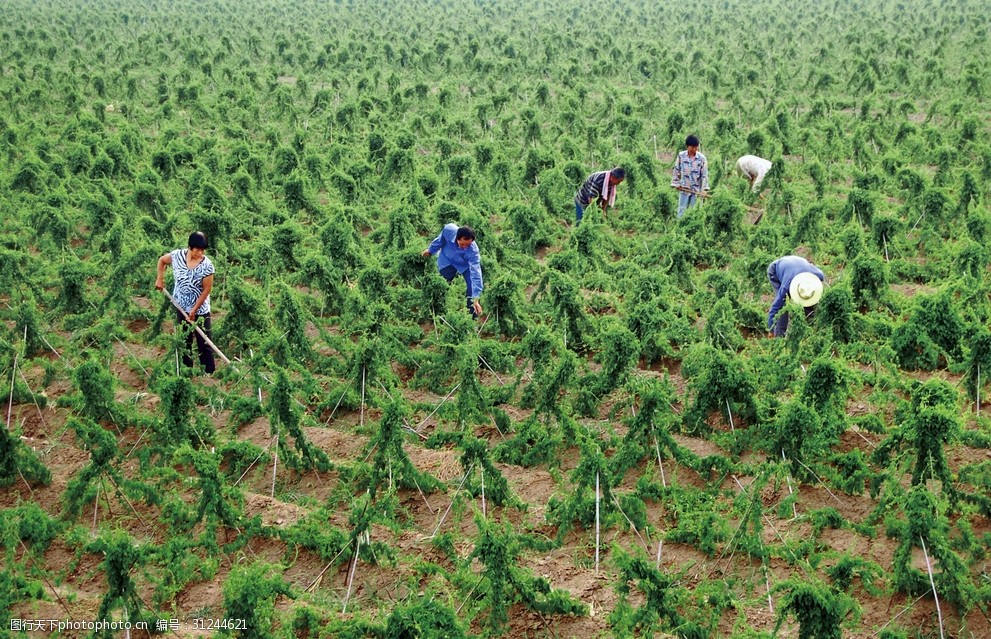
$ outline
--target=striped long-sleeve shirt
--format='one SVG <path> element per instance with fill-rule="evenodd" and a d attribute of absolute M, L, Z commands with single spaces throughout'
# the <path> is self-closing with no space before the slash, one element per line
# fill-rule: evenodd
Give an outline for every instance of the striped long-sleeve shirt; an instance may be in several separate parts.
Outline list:
<path fill-rule="evenodd" d="M 575 203 L 583 207 L 587 207 L 592 201 L 601 197 L 605 183 L 609 179 L 610 171 L 607 170 L 594 173 L 589 176 L 581 187 L 576 193 L 575 198 Z"/>

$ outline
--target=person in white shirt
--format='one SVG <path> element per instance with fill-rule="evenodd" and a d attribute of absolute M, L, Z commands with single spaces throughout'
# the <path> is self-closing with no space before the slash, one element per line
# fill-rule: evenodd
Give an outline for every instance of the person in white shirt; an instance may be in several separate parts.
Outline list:
<path fill-rule="evenodd" d="M 737 168 L 740 174 L 749 180 L 753 192 L 757 191 L 759 186 L 768 172 L 773 166 L 770 161 L 754 155 L 744 155 L 737 160 Z"/>

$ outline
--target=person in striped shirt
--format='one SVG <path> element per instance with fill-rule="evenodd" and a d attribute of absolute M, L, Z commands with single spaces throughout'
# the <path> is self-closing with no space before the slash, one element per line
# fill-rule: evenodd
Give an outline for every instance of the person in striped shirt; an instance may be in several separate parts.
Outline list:
<path fill-rule="evenodd" d="M 580 224 L 585 209 L 597 198 L 605 217 L 606 207 L 614 205 L 616 193 L 615 187 L 625 180 L 625 170 L 619 166 L 610 170 L 597 172 L 589 175 L 575 196 L 576 218 L 576 224 Z"/>
<path fill-rule="evenodd" d="M 681 151 L 677 157 L 672 172 L 672 180 L 671 185 L 679 191 L 679 205 L 676 218 L 681 219 L 687 209 L 695 205 L 698 197 L 706 197 L 708 189 L 708 170 L 707 159 L 699 150 L 700 144 L 699 137 L 690 134 L 686 139 L 686 150 Z"/>
<path fill-rule="evenodd" d="M 178 323 L 198 324 L 209 339 L 211 335 L 211 318 L 210 293 L 212 289 L 215 269 L 211 261 L 205 254 L 207 239 L 204 233 L 196 231 L 189 236 L 187 249 L 177 249 L 160 257 L 157 266 L 157 275 L 155 286 L 156 290 L 164 290 L 164 275 L 166 266 L 172 265 L 174 277 L 173 299 L 182 310 L 176 309 Z M 215 362 L 212 348 L 201 336 L 190 327 L 186 339 L 186 350 L 183 354 L 183 364 L 192 368 L 191 347 L 195 335 L 200 364 L 207 375 L 212 374 L 215 370 Z"/>

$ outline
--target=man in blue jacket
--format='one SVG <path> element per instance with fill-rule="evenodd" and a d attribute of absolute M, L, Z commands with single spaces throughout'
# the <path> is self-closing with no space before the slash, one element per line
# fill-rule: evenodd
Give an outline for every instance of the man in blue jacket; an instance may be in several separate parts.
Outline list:
<path fill-rule="evenodd" d="M 787 313 L 779 314 L 788 297 L 805 308 L 806 317 L 811 318 L 823 291 L 824 273 L 804 258 L 796 255 L 788 255 L 772 262 L 767 269 L 768 278 L 775 292 L 775 296 L 768 314 L 767 325 L 769 331 L 773 331 L 773 337 L 783 337 L 787 331 L 789 318 Z"/>
<path fill-rule="evenodd" d="M 467 307 L 476 320 L 483 311 L 478 299 L 483 289 L 483 284 L 480 260 L 480 250 L 475 242 L 476 232 L 469 226 L 458 226 L 452 222 L 443 227 L 442 231 L 422 254 L 427 257 L 438 253 L 437 263 L 439 272 L 450 284 L 458 273 L 463 276 L 467 287 Z"/>

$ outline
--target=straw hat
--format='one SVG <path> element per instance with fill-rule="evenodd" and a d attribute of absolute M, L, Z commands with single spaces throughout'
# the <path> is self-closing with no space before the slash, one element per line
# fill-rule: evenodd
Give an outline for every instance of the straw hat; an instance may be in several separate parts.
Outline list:
<path fill-rule="evenodd" d="M 813 273 L 805 272 L 797 275 L 793 278 L 789 287 L 789 295 L 792 300 L 804 307 L 808 307 L 813 306 L 818 303 L 822 295 L 823 289 L 823 282 Z"/>

